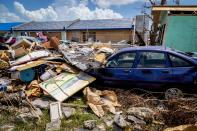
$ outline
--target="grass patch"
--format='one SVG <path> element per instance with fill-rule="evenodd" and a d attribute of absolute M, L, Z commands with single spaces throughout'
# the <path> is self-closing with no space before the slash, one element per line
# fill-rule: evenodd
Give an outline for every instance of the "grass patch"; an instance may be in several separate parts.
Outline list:
<path fill-rule="evenodd" d="M 84 99 L 82 98 L 78 98 L 76 99 L 71 97 L 71 99 L 70 97 L 67 101 L 67 103 L 70 103 L 78 105 L 85 105 Z"/>
<path fill-rule="evenodd" d="M 96 123 L 99 124 L 102 122 L 101 119 L 99 119 L 96 115 L 82 111 L 81 109 L 77 109 L 75 114 L 72 116 L 70 117 L 72 118 L 67 119 L 63 118 L 65 119 L 62 119 L 62 128 L 65 129 L 65 128 L 67 129 L 71 129 L 76 128 L 83 127 L 83 122 L 89 120 L 96 120 Z"/>
<path fill-rule="evenodd" d="M 42 110 L 43 115 L 41 117 L 40 121 L 29 120 L 25 123 L 16 119 L 17 114 L 13 112 L 6 110 L 5 110 L 0 113 L 0 126 L 7 125 L 11 125 L 15 126 L 15 131 L 19 131 L 17 130 L 23 131 L 28 130 L 33 131 L 44 131 L 46 126 L 46 124 L 50 122 L 50 111 L 48 110 Z M 102 120 L 97 117 L 91 110 L 85 111 L 88 109 L 84 108 L 78 108 L 80 107 L 76 108 L 76 113 L 68 119 L 67 120 L 64 116 L 61 120 L 61 130 L 71 130 L 75 128 L 79 128 L 84 126 L 83 125 L 84 121 L 89 120 L 96 120 L 97 125 L 98 124 L 102 123 Z M 71 98 L 66 102 L 69 103 L 80 105 L 85 105 L 84 99 L 79 99 Z M 1 128 L 0 130 L 1 131 Z"/>

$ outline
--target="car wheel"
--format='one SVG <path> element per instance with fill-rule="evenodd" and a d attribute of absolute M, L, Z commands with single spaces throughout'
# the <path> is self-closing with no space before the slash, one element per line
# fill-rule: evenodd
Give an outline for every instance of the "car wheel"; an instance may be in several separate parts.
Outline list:
<path fill-rule="evenodd" d="M 165 98 L 168 99 L 175 99 L 183 97 L 183 93 L 180 89 L 176 88 L 170 88 L 166 90 L 165 94 Z"/>

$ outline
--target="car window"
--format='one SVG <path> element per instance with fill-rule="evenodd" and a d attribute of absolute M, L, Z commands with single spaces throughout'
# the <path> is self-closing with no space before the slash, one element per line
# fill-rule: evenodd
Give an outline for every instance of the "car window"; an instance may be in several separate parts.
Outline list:
<path fill-rule="evenodd" d="M 136 66 L 139 68 L 164 68 L 166 66 L 165 55 L 164 53 L 154 52 L 141 52 L 140 55 L 140 60 L 138 65 Z"/>
<path fill-rule="evenodd" d="M 169 55 L 172 66 L 173 67 L 187 67 L 192 66 L 192 64 L 185 60 L 179 57 L 171 55 Z"/>
<path fill-rule="evenodd" d="M 125 52 L 127 53 L 123 53 L 116 56 L 110 60 L 106 63 L 106 67 L 119 68 L 131 68 L 134 62 L 134 61 L 136 54 L 135 52 Z"/>

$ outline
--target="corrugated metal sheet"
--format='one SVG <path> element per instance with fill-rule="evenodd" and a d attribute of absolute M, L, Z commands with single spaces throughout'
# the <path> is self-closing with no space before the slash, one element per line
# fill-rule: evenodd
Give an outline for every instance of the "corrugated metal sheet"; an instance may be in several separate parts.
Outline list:
<path fill-rule="evenodd" d="M 19 25 L 24 23 L 20 22 L 14 22 L 12 23 L 0 23 L 0 31 L 10 31 L 12 27 L 18 26 Z"/>
<path fill-rule="evenodd" d="M 15 27 L 14 30 L 23 31 L 42 31 L 47 30 L 45 31 L 56 30 L 64 30 L 64 28 L 67 30 L 76 30 L 97 29 L 95 30 L 102 29 L 131 29 L 133 28 L 132 21 L 131 19 L 103 19 L 101 20 L 88 20 L 70 21 L 59 21 L 41 22 L 36 22 L 34 21 Z"/>
<path fill-rule="evenodd" d="M 89 30 L 110 29 L 131 29 L 133 28 L 132 24 L 132 20 L 130 19 L 104 19 L 100 20 L 81 20 L 73 24 L 66 29 L 69 30 L 85 30 L 89 29 Z"/>
<path fill-rule="evenodd" d="M 66 27 L 73 23 L 73 21 L 55 21 L 41 22 L 31 21 L 33 22 L 26 23 L 15 28 L 14 29 L 14 30 L 23 31 L 41 31 L 48 30 L 46 31 L 53 30 L 64 30 L 64 27 Z"/>

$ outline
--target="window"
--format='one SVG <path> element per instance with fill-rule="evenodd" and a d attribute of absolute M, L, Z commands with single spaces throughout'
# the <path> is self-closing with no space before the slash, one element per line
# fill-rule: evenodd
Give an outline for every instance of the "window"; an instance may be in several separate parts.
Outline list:
<path fill-rule="evenodd" d="M 187 67 L 192 66 L 192 64 L 185 60 L 181 58 L 171 55 L 169 55 L 170 57 L 171 63 L 173 68 L 174 67 Z"/>
<path fill-rule="evenodd" d="M 117 56 L 116 56 L 109 61 L 107 62 L 106 67 L 121 68 L 131 68 L 134 62 L 134 61 L 136 54 L 137 53 L 131 52 L 126 52 L 128 53 L 123 53 Z"/>
<path fill-rule="evenodd" d="M 164 53 L 152 52 L 141 52 L 140 55 L 140 59 L 139 63 L 137 67 L 140 68 L 164 68 L 166 65 L 165 55 Z"/>
<path fill-rule="evenodd" d="M 95 43 L 96 39 L 96 32 L 83 32 L 83 42 L 90 41 L 94 41 Z"/>
<path fill-rule="evenodd" d="M 73 30 L 72 35 L 71 41 L 74 42 L 79 42 L 79 34 L 78 36 L 79 32 L 78 31 L 74 31 Z"/>

